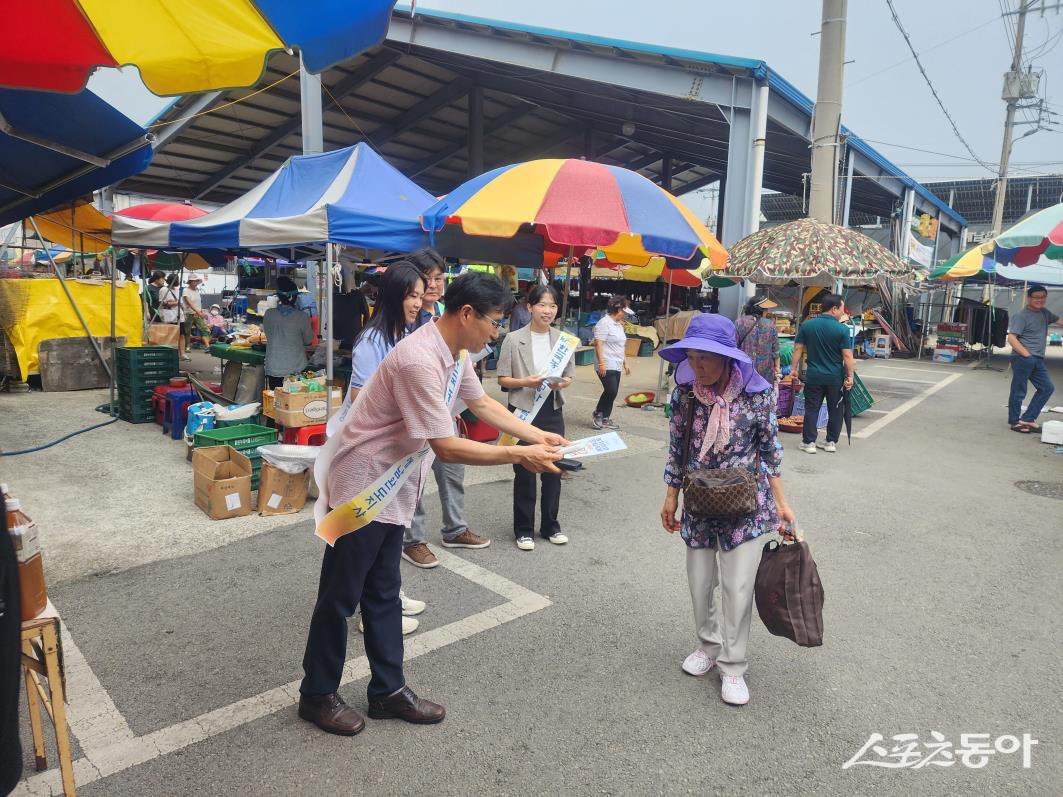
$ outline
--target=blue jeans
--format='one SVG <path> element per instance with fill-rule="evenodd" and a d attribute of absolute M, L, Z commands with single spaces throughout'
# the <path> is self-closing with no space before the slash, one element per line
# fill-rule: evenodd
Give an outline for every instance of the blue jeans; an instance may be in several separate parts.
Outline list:
<path fill-rule="evenodd" d="M 1043 357 L 1037 356 L 1024 357 L 1014 353 L 1011 358 L 1012 378 L 1008 408 L 1008 424 L 1013 425 L 1020 420 L 1031 422 L 1035 422 L 1042 409 L 1054 392 L 1054 386 L 1049 377 Z M 1027 392 L 1027 382 L 1031 382 L 1035 388 L 1035 392 L 1025 412 L 1022 414 L 1022 404 Z"/>

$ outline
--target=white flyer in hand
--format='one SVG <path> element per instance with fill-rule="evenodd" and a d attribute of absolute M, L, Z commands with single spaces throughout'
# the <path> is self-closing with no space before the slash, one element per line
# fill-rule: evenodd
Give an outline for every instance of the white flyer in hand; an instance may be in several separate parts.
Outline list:
<path fill-rule="evenodd" d="M 568 458 L 580 458 L 625 450 L 627 447 L 616 431 L 603 434 L 589 437 L 572 443 L 561 450 L 562 456 Z"/>

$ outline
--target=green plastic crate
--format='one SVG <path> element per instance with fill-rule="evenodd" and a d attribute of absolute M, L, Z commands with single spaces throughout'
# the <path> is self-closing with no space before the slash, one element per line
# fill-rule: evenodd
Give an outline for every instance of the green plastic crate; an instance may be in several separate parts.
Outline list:
<path fill-rule="evenodd" d="M 194 437 L 194 447 L 222 445 L 228 445 L 239 450 L 253 448 L 277 442 L 278 433 L 276 429 L 258 425 L 245 423 L 236 426 L 220 428 L 196 433 Z"/>
<path fill-rule="evenodd" d="M 853 387 L 850 392 L 850 399 L 852 411 L 852 415 L 856 416 L 870 409 L 874 405 L 874 400 L 864 384 L 860 379 L 858 374 L 854 373 L 854 382 Z"/>
<path fill-rule="evenodd" d="M 176 347 L 162 346 L 148 346 L 132 347 L 124 346 L 116 348 L 116 360 L 120 366 L 123 364 L 140 366 L 152 363 L 167 364 L 172 363 L 176 366 L 178 362 L 178 351 Z"/>
<path fill-rule="evenodd" d="M 579 366 L 584 365 L 594 365 L 596 361 L 596 355 L 594 347 L 578 347 L 575 352 L 575 365 Z"/>

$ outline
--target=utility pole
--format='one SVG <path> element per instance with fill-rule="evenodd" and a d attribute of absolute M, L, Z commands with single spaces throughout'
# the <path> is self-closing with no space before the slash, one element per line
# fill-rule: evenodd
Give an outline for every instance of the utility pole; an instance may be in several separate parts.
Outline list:
<path fill-rule="evenodd" d="M 839 155 L 846 23 L 847 13 L 847 0 L 823 0 L 820 39 L 820 52 L 817 94 L 812 128 L 811 187 L 809 207 L 809 216 L 827 224 L 834 224 L 836 204 L 834 194 L 837 181 L 836 175 Z"/>
<path fill-rule="evenodd" d="M 1028 8 L 1036 0 L 1019 0 L 1019 4 L 1015 43 L 1010 71 L 1005 74 L 1002 95 L 1007 104 L 1003 140 L 992 219 L 991 234 L 995 236 L 1002 231 L 1004 206 L 1007 183 L 1008 167 L 1011 151 L 1015 115 L 1018 102 L 1030 93 L 1023 87 L 1022 57 L 1025 21 Z"/>

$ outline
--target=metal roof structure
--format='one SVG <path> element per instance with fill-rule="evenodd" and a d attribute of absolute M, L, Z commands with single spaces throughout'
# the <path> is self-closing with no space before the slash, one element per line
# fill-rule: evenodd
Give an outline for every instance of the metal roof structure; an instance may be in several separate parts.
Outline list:
<path fill-rule="evenodd" d="M 1017 222 L 1029 212 L 1040 210 L 1063 202 L 1063 174 L 1024 177 L 1020 176 L 1009 177 L 1005 194 L 1003 225 L 1007 227 Z M 987 225 L 991 223 L 996 191 L 996 178 L 980 178 L 933 182 L 927 183 L 926 187 L 935 193 L 942 201 L 947 202 L 965 217 L 971 225 Z"/>
<path fill-rule="evenodd" d="M 325 150 L 367 141 L 398 169 L 435 194 L 445 193 L 467 178 L 493 167 L 540 157 L 583 157 L 633 168 L 679 195 L 720 181 L 720 238 L 727 246 L 750 232 L 760 187 L 752 187 L 756 118 L 765 103 L 767 116 L 762 187 L 793 196 L 803 196 L 810 167 L 811 100 L 761 61 L 615 40 L 427 10 L 396 10 L 384 43 L 321 75 Z M 280 53 L 271 60 L 259 87 L 183 97 L 156 121 L 157 153 L 151 168 L 122 184 L 122 191 L 224 203 L 254 187 L 288 157 L 302 152 L 298 60 Z M 851 132 L 843 129 L 842 177 L 837 194 L 852 215 L 891 216 L 911 194 L 915 213 L 928 212 L 940 218 L 943 231 L 957 240 L 965 218 Z"/>

